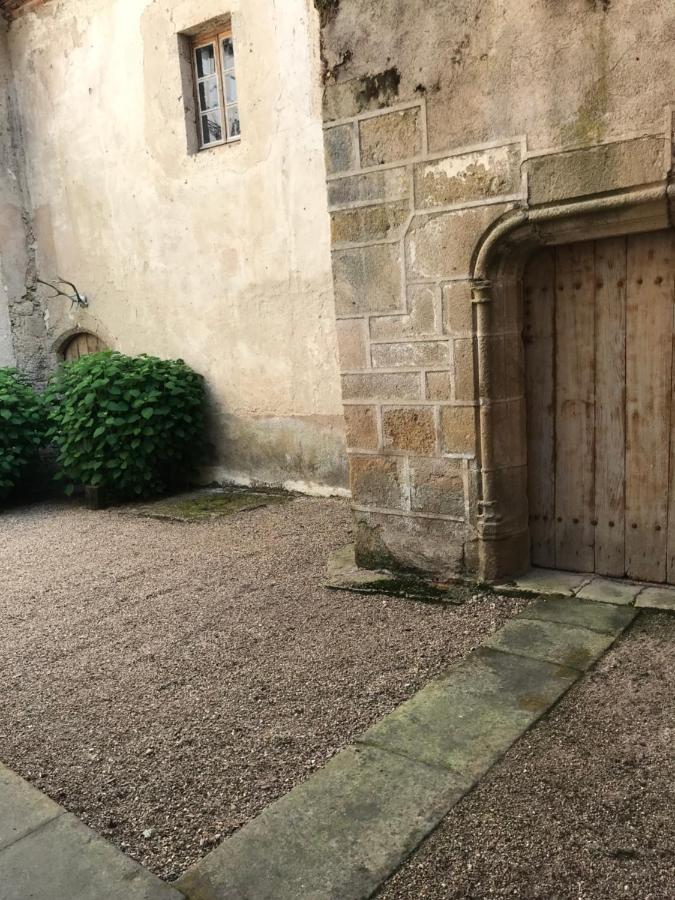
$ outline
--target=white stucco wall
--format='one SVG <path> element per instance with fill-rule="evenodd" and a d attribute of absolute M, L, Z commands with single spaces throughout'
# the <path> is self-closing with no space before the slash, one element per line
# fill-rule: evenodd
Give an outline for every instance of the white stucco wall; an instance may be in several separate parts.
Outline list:
<path fill-rule="evenodd" d="M 347 475 L 337 366 L 321 127 L 318 23 L 311 0 L 120 0 L 54 0 L 18 18 L 9 29 L 9 41 L 22 124 L 40 275 L 58 274 L 75 282 L 91 299 L 89 311 L 71 311 L 67 303 L 50 300 L 48 322 L 51 339 L 78 325 L 96 332 L 117 350 L 183 358 L 207 378 L 214 402 L 218 451 L 211 475 L 268 481 L 343 486 Z M 225 13 L 232 13 L 243 140 L 238 144 L 188 153 L 184 96 L 179 59 L 178 33 Z"/>

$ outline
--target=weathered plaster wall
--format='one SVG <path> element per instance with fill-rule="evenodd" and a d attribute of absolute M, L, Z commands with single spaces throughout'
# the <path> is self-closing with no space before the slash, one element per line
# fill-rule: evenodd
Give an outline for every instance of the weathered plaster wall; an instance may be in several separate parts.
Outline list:
<path fill-rule="evenodd" d="M 121 351 L 182 358 L 206 376 L 213 400 L 217 449 L 209 476 L 340 488 L 346 483 L 344 430 L 339 391 L 321 129 L 318 18 L 309 0 L 285 0 L 283 5 L 256 0 L 57 0 L 20 15 L 10 26 L 9 39 L 22 126 L 40 273 L 46 278 L 57 273 L 75 282 L 91 301 L 88 311 L 71 310 L 67 301 L 48 301 L 48 327 L 51 341 L 74 328 L 87 328 Z M 182 83 L 178 33 L 225 13 L 232 13 L 243 138 L 241 143 L 190 153 L 185 110 L 194 102 Z"/>
<path fill-rule="evenodd" d="M 20 134 L 20 124 L 17 112 L 5 22 L 0 18 L 0 366 L 19 366 L 37 385 L 45 382 L 49 366 L 45 321 L 41 305 L 33 289 L 35 254 L 24 173 Z"/>
<path fill-rule="evenodd" d="M 509 244 L 503 266 L 483 266 L 489 235 L 510 229 L 513 222 L 529 223 L 522 246 L 578 240 L 609 233 L 666 227 L 669 219 L 668 189 L 672 164 L 672 102 L 675 98 L 675 8 L 670 0 L 473 0 L 410 2 L 395 0 L 316 0 L 323 12 L 322 51 L 325 68 L 324 121 L 338 337 L 357 536 L 357 558 L 364 564 L 392 563 L 441 574 L 514 574 L 528 564 L 526 410 L 519 295 L 518 249 Z M 568 218 L 560 204 L 587 204 Z M 623 213 L 609 210 L 621 200 Z"/>

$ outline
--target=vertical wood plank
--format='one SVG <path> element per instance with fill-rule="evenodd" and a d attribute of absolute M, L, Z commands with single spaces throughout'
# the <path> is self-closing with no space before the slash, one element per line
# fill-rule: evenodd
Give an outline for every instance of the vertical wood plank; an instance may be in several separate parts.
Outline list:
<path fill-rule="evenodd" d="M 672 286 L 673 259 L 671 238 L 663 233 L 629 236 L 627 245 L 626 375 L 627 379 L 626 452 L 626 552 L 627 574 L 632 578 L 663 582 L 666 577 L 667 529 L 669 479 L 673 309 Z"/>
<path fill-rule="evenodd" d="M 556 475 L 555 499 L 556 513 L 556 565 L 561 568 L 582 571 L 594 571 L 594 380 L 594 318 L 594 248 L 592 243 L 584 242 L 561 247 L 556 252 Z"/>
<path fill-rule="evenodd" d="M 595 469 L 595 572 L 612 576 L 623 576 L 625 572 L 625 448 L 626 440 L 625 417 L 625 376 L 626 238 L 613 238 L 597 242 L 595 250 L 596 306 Z"/>
<path fill-rule="evenodd" d="M 524 337 L 525 355 L 527 425 L 528 490 L 531 561 L 534 566 L 555 567 L 555 501 L 554 478 L 555 442 L 554 409 L 554 358 L 555 270 L 555 252 L 551 249 L 545 249 L 536 253 L 526 267 L 523 284 Z"/>

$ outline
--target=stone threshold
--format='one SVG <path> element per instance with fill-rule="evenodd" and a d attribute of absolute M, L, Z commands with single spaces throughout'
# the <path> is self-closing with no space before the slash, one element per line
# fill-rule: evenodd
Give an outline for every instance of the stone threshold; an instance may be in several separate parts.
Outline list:
<path fill-rule="evenodd" d="M 580 573 L 550 569 L 534 568 L 521 577 L 508 582 L 490 585 L 493 591 L 506 595 L 527 596 L 559 596 L 574 597 L 600 602 L 675 612 L 675 586 L 610 578 L 589 573 Z"/>
<path fill-rule="evenodd" d="M 371 727 L 321 769 L 286 794 L 188 870 L 173 886 L 166 885 L 11 771 L 0 766 L 0 895 L 3 900 L 123 900 L 301 900 L 358 899 L 370 897 L 501 757 L 591 667 L 640 612 L 628 604 L 559 596 L 537 599 L 464 659 Z"/>

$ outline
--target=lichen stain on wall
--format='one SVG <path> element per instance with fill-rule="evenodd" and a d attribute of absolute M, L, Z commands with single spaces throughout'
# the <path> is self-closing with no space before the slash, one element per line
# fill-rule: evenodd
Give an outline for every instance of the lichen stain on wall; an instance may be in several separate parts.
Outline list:
<path fill-rule="evenodd" d="M 223 14 L 222 0 L 71 0 L 66 4 L 48 4 L 19 18 L 10 28 L 11 52 L 23 125 L 28 178 L 36 221 L 40 272 L 68 277 L 90 296 L 90 309 L 81 313 L 58 301 L 49 301 L 50 338 L 78 325 L 100 334 L 112 346 L 129 353 L 146 352 L 184 359 L 207 377 L 214 406 L 216 456 L 212 471 L 222 477 L 235 471 L 261 481 L 304 480 L 340 486 L 346 482 L 345 448 L 337 366 L 321 124 L 318 17 L 309 0 L 287 0 L 272 10 L 266 0 L 233 0 L 227 7 L 233 18 L 243 138 L 240 143 L 194 153 L 185 107 L 191 105 L 182 81 L 179 32 Z"/>

